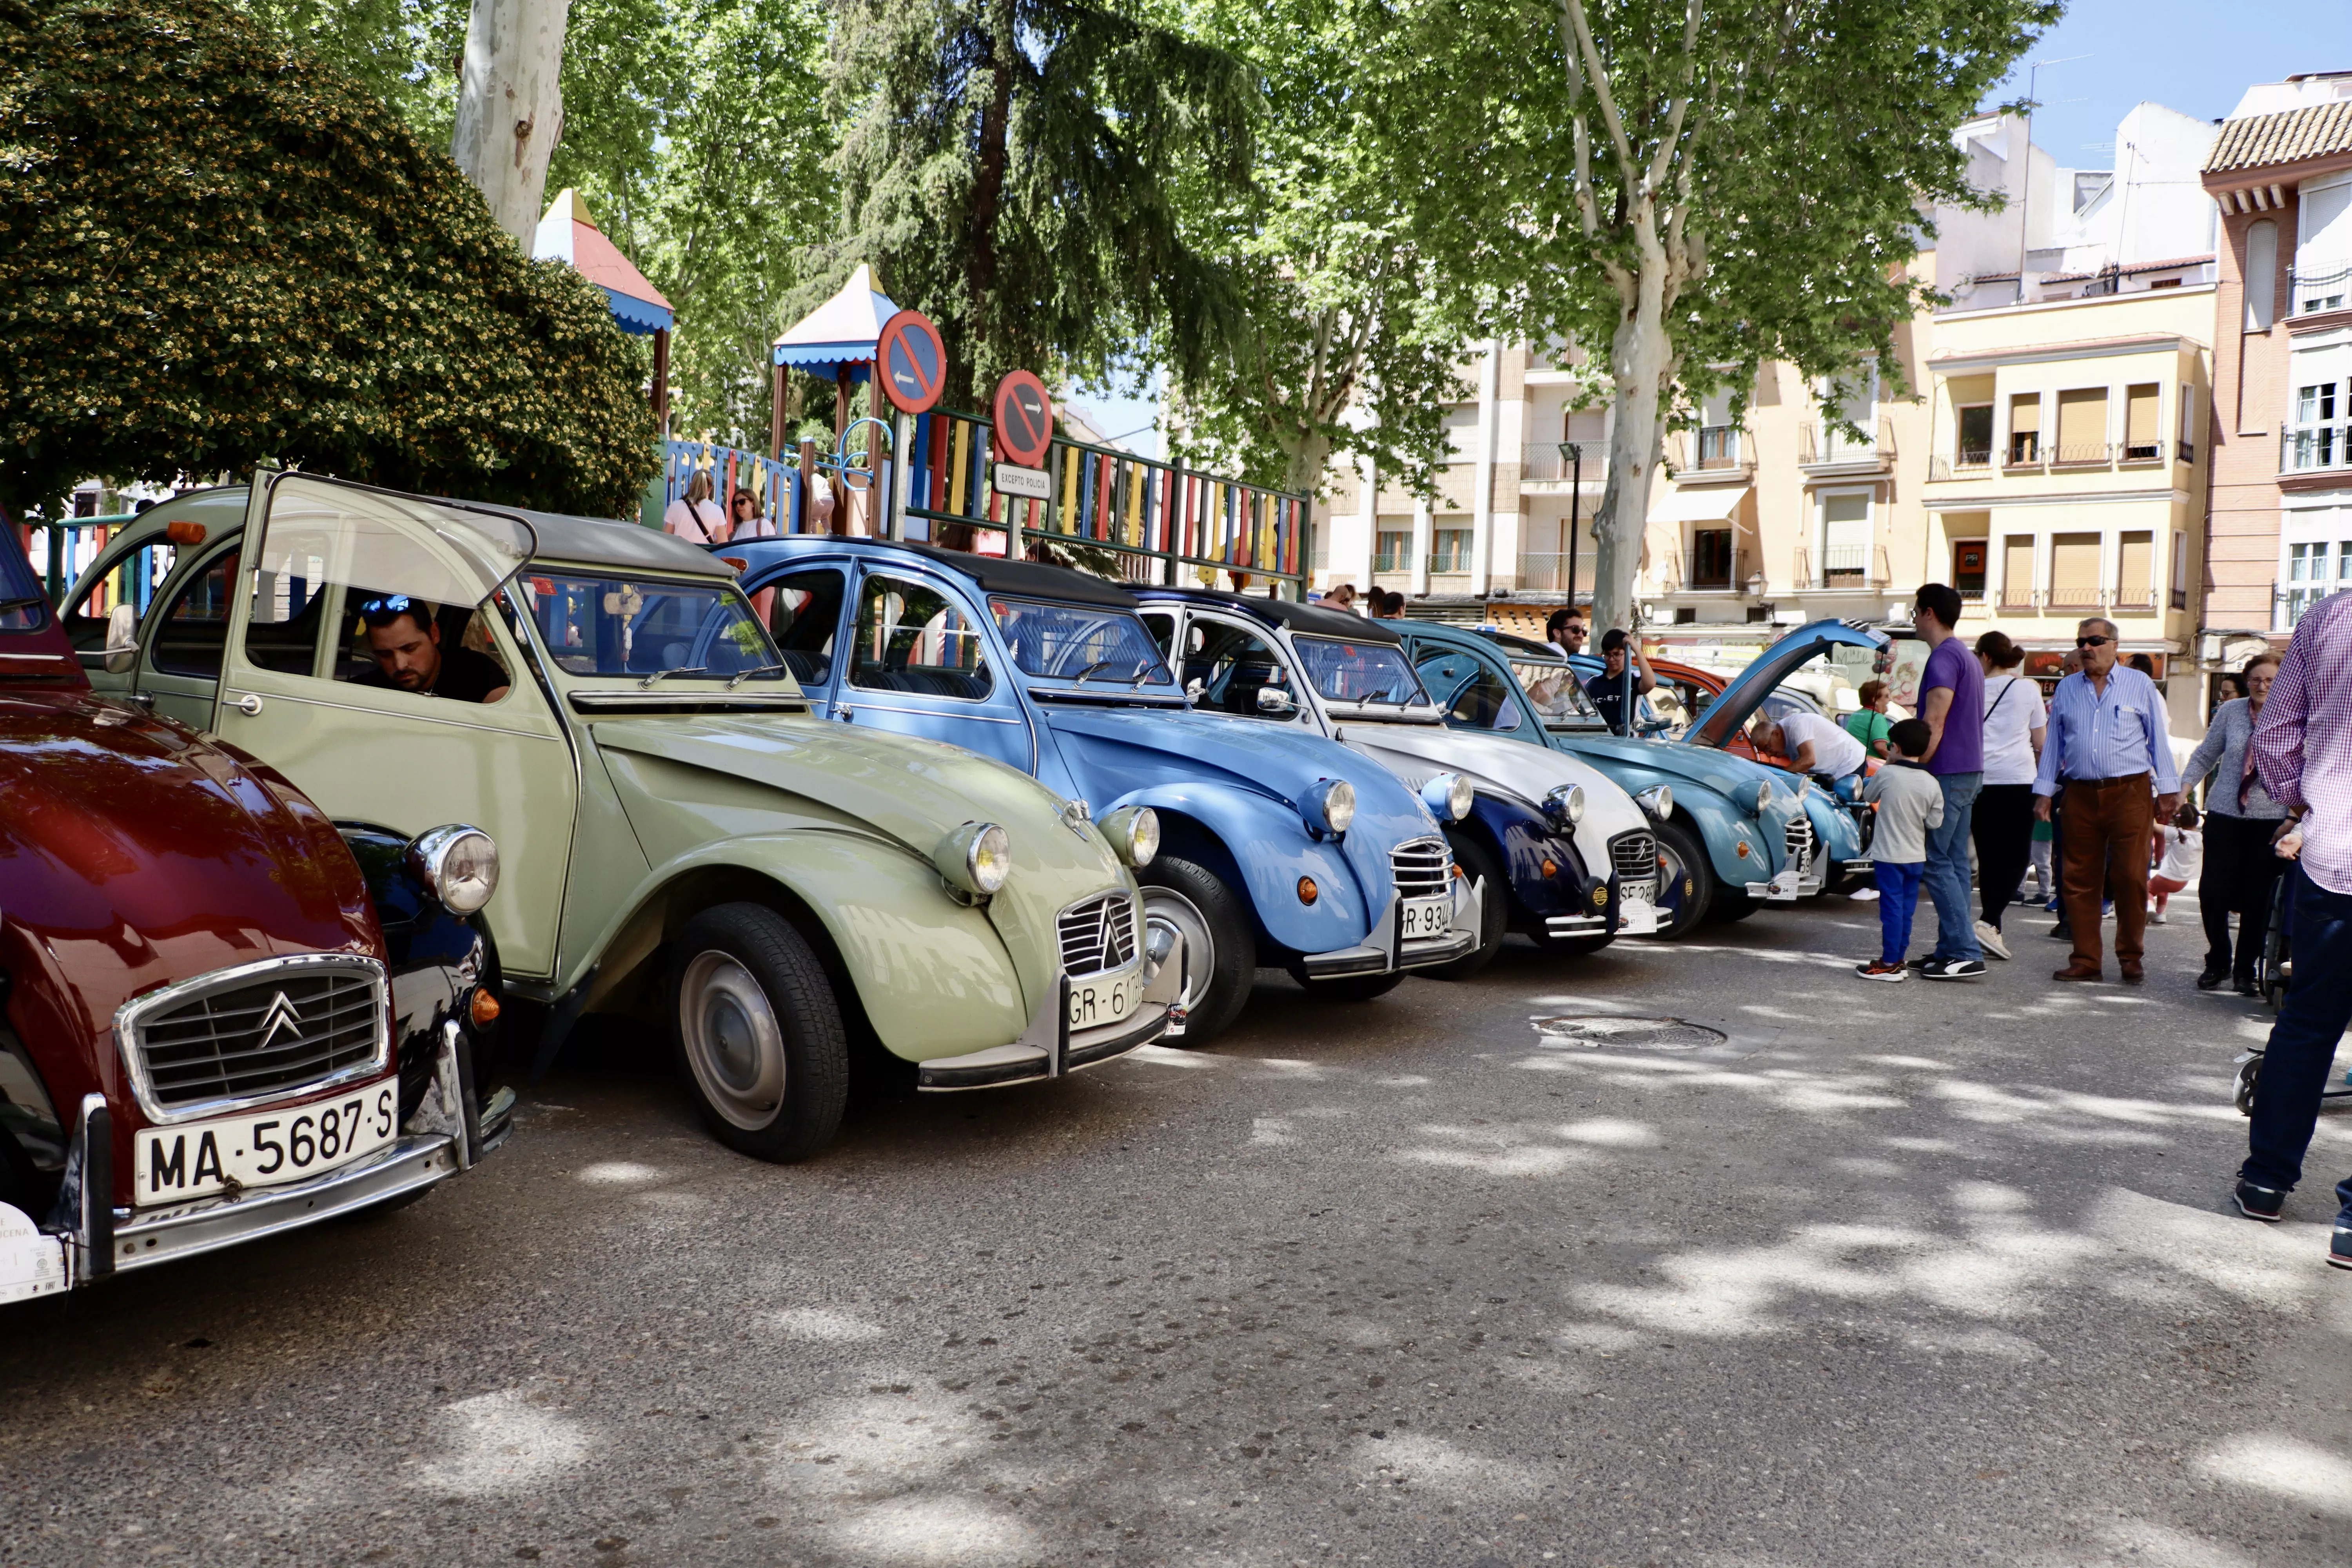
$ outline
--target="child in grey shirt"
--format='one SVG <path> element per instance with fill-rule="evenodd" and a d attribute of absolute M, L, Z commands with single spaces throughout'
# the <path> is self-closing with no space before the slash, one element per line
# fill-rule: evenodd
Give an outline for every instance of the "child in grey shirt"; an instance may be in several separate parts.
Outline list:
<path fill-rule="evenodd" d="M 1887 734 L 1893 759 L 1863 786 L 1863 798 L 1874 806 L 1874 825 L 1872 847 L 1882 927 L 1882 952 L 1878 960 L 1856 967 L 1862 978 L 1898 983 L 1906 978 L 1906 959 L 1924 868 L 1927 832 L 1943 822 L 1943 787 L 1917 761 L 1930 744 L 1931 733 L 1926 722 L 1915 717 L 1894 724 Z"/>

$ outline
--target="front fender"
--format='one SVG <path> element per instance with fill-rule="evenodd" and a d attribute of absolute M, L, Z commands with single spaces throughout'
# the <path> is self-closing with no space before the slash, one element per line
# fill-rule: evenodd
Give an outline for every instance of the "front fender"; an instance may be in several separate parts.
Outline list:
<path fill-rule="evenodd" d="M 1861 829 L 1851 807 L 1829 793 L 1817 789 L 1807 792 L 1805 806 L 1822 854 L 1826 859 L 1843 862 L 1859 858 L 1863 849 Z"/>
<path fill-rule="evenodd" d="M 1259 794 L 1196 782 L 1171 782 L 1139 789 L 1112 802 L 1111 808 L 1148 805 L 1161 815 L 1164 841 L 1171 853 L 1181 853 L 1185 824 L 1207 838 L 1223 863 L 1211 868 L 1248 897 L 1263 941 L 1298 953 L 1326 952 L 1363 944 L 1371 931 L 1372 921 L 1387 904 L 1391 885 L 1384 875 L 1366 872 L 1367 861 L 1384 872 L 1385 857 L 1350 856 L 1339 842 L 1311 839 L 1297 813 L 1286 805 Z M 1312 906 L 1300 901 L 1299 879 L 1312 878 L 1318 895 Z"/>
<path fill-rule="evenodd" d="M 1522 804 L 1482 792 L 1475 795 L 1469 823 L 1498 851 L 1515 912 L 1541 920 L 1554 916 L 1608 912 L 1608 868 L 1604 863 L 1596 877 L 1577 846 L 1540 813 Z M 1601 896 L 1596 904 L 1593 896 L 1597 889 Z M 1554 868 L 1548 877 L 1544 866 Z"/>
<path fill-rule="evenodd" d="M 652 956 L 666 933 L 695 911 L 666 908 L 669 890 L 707 876 L 741 886 L 749 876 L 779 886 L 817 922 L 836 953 L 859 1006 L 882 1047 L 902 1059 L 918 1062 L 1002 1046 L 1020 1036 L 1053 979 L 1051 961 L 1019 963 L 985 910 L 950 901 L 933 866 L 877 838 L 839 829 L 808 827 L 708 841 L 659 865 L 593 947 L 614 982 Z"/>
<path fill-rule="evenodd" d="M 404 1122 L 414 1112 L 434 1074 L 444 1024 L 454 1020 L 470 1040 L 484 1037 L 472 1020 L 474 991 L 494 981 L 488 946 L 480 931 L 468 920 L 456 915 L 433 898 L 405 863 L 406 837 L 384 829 L 352 824 L 337 825 L 363 878 L 385 940 L 391 988 L 394 1049 L 401 1084 L 401 1117 Z"/>
<path fill-rule="evenodd" d="M 1675 786 L 1675 819 L 1695 828 L 1706 845 L 1711 867 L 1718 879 L 1737 890 L 1750 882 L 1766 881 L 1777 872 L 1783 852 L 1755 817 L 1728 803 L 1718 793 L 1685 782 Z"/>

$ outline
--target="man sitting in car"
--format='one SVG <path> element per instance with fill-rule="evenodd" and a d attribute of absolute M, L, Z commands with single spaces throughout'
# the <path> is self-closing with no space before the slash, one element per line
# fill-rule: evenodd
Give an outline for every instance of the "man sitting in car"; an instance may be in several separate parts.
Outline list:
<path fill-rule="evenodd" d="M 506 695 L 511 679 L 496 660 L 463 646 L 445 650 L 434 605 L 402 594 L 366 598 L 358 605 L 368 647 L 377 668 L 353 679 L 352 684 L 395 689 L 472 703 L 495 702 Z"/>
<path fill-rule="evenodd" d="M 1783 756 L 1797 773 L 1825 777 L 1835 783 L 1854 776 L 1864 764 L 1867 754 L 1862 743 L 1838 724 L 1819 714 L 1797 711 L 1783 715 L 1777 722 L 1768 715 L 1758 720 L 1750 735 L 1759 753 Z"/>

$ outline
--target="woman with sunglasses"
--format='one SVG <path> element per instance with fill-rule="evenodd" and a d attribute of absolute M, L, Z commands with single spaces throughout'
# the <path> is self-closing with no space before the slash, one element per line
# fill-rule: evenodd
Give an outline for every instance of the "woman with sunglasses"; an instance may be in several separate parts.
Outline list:
<path fill-rule="evenodd" d="M 773 536 L 775 531 L 761 505 L 759 499 L 749 487 L 738 486 L 731 492 L 729 508 L 729 542 Z"/>
<path fill-rule="evenodd" d="M 2288 815 L 2285 807 L 2271 798 L 2255 770 L 2249 742 L 2280 663 L 2276 657 L 2265 652 L 2250 660 L 2239 676 L 2249 696 L 2222 703 L 2212 714 L 2206 734 L 2182 770 L 2184 790 L 2208 778 L 2206 846 L 2199 886 L 2199 902 L 2208 943 L 2206 964 L 2197 982 L 2200 990 L 2212 991 L 2228 983 L 2242 995 L 2257 995 L 2255 971 L 2263 948 L 2275 884 L 2285 866 L 2272 850 L 2272 842 Z M 2229 918 L 2234 910 L 2240 917 L 2234 955 Z"/>

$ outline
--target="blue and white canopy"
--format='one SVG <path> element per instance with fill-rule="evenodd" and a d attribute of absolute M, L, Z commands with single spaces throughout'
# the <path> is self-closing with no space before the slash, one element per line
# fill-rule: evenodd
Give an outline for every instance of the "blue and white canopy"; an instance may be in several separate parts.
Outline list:
<path fill-rule="evenodd" d="M 846 368 L 854 380 L 866 380 L 875 357 L 880 331 L 898 309 L 893 301 L 874 288 L 870 266 L 861 263 L 840 291 L 774 341 L 772 363 L 832 378 Z"/>

